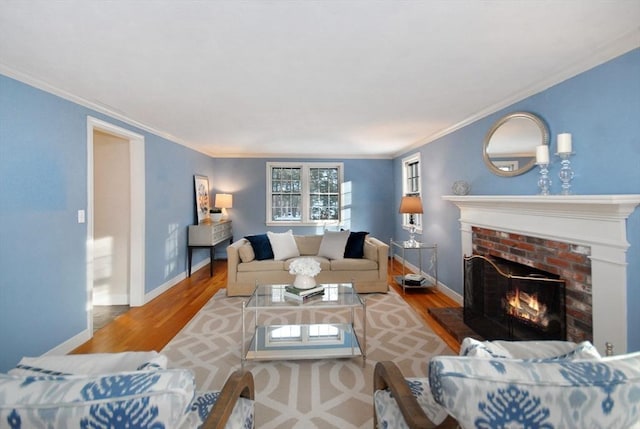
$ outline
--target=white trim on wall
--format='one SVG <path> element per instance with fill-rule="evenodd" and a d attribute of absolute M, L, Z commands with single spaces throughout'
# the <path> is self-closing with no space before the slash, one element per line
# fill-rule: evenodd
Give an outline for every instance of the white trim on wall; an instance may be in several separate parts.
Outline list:
<path fill-rule="evenodd" d="M 144 270 L 145 262 L 145 183 L 144 136 L 93 117 L 87 115 L 87 256 L 87 313 L 89 332 L 91 332 L 93 324 L 92 317 L 93 265 L 93 229 L 94 225 L 93 188 L 93 165 L 94 161 L 93 144 L 93 135 L 96 130 L 117 136 L 129 141 L 130 159 L 130 190 L 131 194 L 130 213 L 130 243 L 129 306 L 142 306 L 145 302 L 145 274 Z"/>

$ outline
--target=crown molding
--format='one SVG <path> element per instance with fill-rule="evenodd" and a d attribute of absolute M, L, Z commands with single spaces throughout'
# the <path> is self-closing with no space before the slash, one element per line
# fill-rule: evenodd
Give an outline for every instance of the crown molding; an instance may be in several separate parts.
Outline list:
<path fill-rule="evenodd" d="M 405 153 L 437 140 L 477 121 L 558 84 L 640 47 L 640 26 L 634 30 L 623 35 L 614 41 L 597 46 L 585 57 L 569 65 L 558 72 L 541 81 L 535 83 L 524 90 L 517 93 L 464 119 L 457 123 L 410 145 L 406 148 L 393 154 L 393 159 Z"/>

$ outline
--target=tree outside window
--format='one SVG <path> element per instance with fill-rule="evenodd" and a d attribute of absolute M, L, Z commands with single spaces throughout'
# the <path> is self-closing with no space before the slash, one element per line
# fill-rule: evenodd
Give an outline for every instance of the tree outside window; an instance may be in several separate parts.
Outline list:
<path fill-rule="evenodd" d="M 341 199 L 340 201 L 343 168 L 342 163 L 267 163 L 267 175 L 268 179 L 267 190 L 267 224 L 276 225 L 293 225 L 339 223 L 341 214 Z"/>

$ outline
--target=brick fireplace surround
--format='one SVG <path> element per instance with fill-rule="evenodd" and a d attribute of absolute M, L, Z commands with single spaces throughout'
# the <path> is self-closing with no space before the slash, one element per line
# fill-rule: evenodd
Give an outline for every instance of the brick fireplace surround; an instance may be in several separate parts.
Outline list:
<path fill-rule="evenodd" d="M 627 272 L 626 251 L 629 246 L 626 233 L 626 220 L 640 202 L 640 195 L 599 195 L 537 196 L 446 196 L 442 198 L 455 204 L 460 208 L 462 256 L 472 254 L 474 250 L 474 234 L 476 238 L 475 249 L 477 253 L 485 252 L 561 275 L 567 282 L 567 303 L 571 302 L 568 312 L 568 336 L 575 341 L 587 337 L 591 329 L 594 344 L 604 355 L 606 342 L 613 343 L 616 354 L 627 353 Z"/>
<path fill-rule="evenodd" d="M 558 275 L 566 282 L 566 295 L 565 302 L 566 308 L 567 340 L 579 342 L 586 340 L 593 341 L 591 275 L 590 247 L 572 244 L 551 240 L 477 227 L 472 227 L 472 243 L 474 255 L 495 256 Z"/>

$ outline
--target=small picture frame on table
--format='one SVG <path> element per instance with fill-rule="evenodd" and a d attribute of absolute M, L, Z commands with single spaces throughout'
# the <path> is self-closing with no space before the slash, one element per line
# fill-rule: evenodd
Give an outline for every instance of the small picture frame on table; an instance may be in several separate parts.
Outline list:
<path fill-rule="evenodd" d="M 203 223 L 209 223 L 210 221 L 209 213 L 210 207 L 210 194 L 208 177 L 201 175 L 194 175 L 195 204 L 196 208 L 196 219 L 198 224 Z"/>

